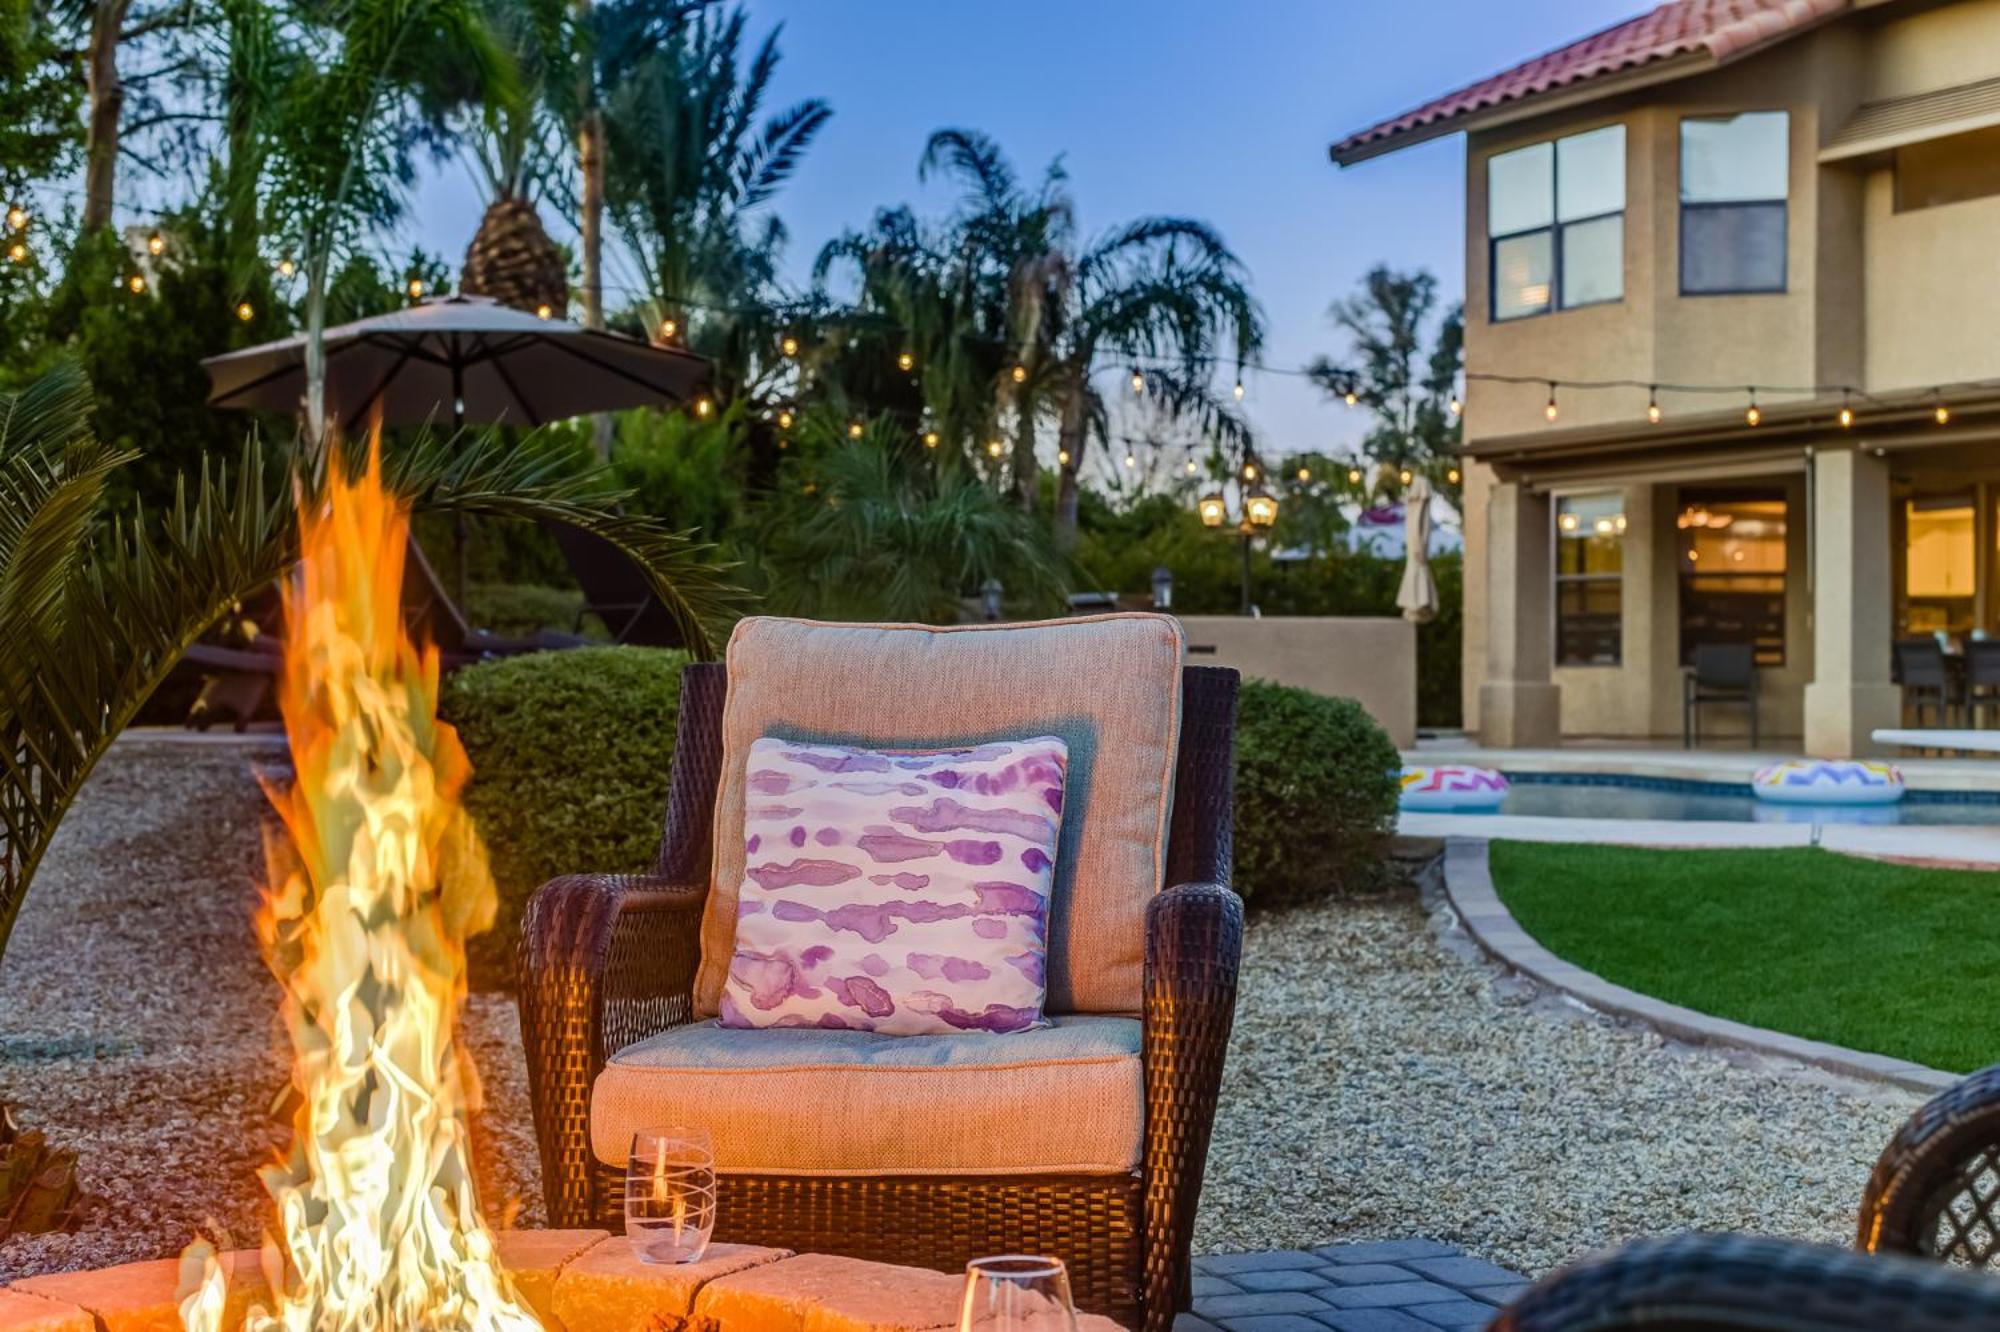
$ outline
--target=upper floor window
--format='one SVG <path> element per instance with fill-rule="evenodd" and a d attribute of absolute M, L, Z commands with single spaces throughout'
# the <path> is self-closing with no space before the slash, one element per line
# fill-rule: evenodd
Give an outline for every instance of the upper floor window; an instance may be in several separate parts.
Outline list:
<path fill-rule="evenodd" d="M 1487 163 L 1491 317 L 1497 321 L 1623 298 L 1623 213 L 1625 198 L 1625 130 L 1620 124 L 1495 155 Z"/>
<path fill-rule="evenodd" d="M 1682 119 L 1680 131 L 1680 289 L 1683 294 L 1783 292 L 1786 288 L 1789 129 L 1787 113 L 1781 111 Z"/>

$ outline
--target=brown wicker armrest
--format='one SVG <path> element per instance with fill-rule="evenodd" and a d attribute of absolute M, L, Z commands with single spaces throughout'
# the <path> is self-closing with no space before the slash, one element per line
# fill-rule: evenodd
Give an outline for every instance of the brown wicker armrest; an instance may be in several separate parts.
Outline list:
<path fill-rule="evenodd" d="M 2000 1063 L 1969 1076 L 1931 1098 L 1908 1118 L 1883 1152 L 1868 1181 L 1858 1217 L 1857 1246 L 1868 1251 L 1920 1254 L 1982 1266 L 2000 1264 L 2000 1195 L 1989 1182 L 2000 1170 Z"/>
<path fill-rule="evenodd" d="M 550 880 L 532 898 L 525 917 L 520 956 L 520 1014 L 550 1226 L 582 1227 L 594 1214 L 589 1121 L 591 1088 L 609 1055 L 629 1044 L 692 1020 L 692 987 L 699 954 L 699 926 L 707 887 L 650 875 L 573 875 Z"/>
<path fill-rule="evenodd" d="M 1173 887 L 1152 900 L 1146 916 L 1143 1039 L 1146 1109 L 1143 1154 L 1146 1238 L 1144 1307 L 1148 1329 L 1170 1327 L 1175 1311 L 1187 1306 L 1189 1277 L 1187 1261 L 1224 1059 L 1233 1021 L 1242 944 L 1243 903 L 1233 891 L 1221 884 L 1193 883 Z"/>

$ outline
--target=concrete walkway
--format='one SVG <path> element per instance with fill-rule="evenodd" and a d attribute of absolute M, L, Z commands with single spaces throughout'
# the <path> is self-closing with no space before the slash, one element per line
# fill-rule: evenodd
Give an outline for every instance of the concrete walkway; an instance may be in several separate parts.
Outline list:
<path fill-rule="evenodd" d="M 1484 1329 L 1500 1307 L 1525 1288 L 1528 1278 L 1439 1242 L 1412 1240 L 1335 1244 L 1311 1250 L 1282 1250 L 1197 1257 L 1194 1261 L 1194 1313 L 1177 1319 L 1176 1332 L 1428 1332 Z"/>

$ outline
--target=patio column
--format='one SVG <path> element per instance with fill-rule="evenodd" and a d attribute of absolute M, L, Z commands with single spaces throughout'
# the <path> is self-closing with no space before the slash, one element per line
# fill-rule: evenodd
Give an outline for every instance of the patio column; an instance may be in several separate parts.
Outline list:
<path fill-rule="evenodd" d="M 1549 497 L 1513 482 L 1492 487 L 1486 509 L 1487 645 L 1485 678 L 1480 687 L 1480 737 L 1486 746 L 1516 748 L 1554 745 L 1560 737 L 1559 689 L 1551 680 L 1553 645 L 1551 550 L 1553 543 Z"/>
<path fill-rule="evenodd" d="M 1889 681 L 1892 625 L 1890 489 L 1888 464 L 1863 448 L 1819 452 L 1814 459 L 1811 506 L 1812 536 L 1814 680 L 1805 687 L 1804 745 L 1809 757 L 1847 759 L 1877 751 L 1869 735 L 1875 728 L 1897 725 L 1901 711 L 1900 690 Z"/>

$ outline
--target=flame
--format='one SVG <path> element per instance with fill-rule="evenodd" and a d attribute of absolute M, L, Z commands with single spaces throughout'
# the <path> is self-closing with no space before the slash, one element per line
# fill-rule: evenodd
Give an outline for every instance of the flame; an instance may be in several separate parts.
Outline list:
<path fill-rule="evenodd" d="M 478 1086 L 453 1037 L 464 994 L 464 939 L 491 923 L 495 898 L 478 846 L 456 797 L 471 769 L 455 733 L 435 717 L 439 670 L 435 648 L 418 649 L 402 629 L 400 596 L 409 517 L 382 484 L 378 439 L 364 474 L 351 482 L 336 461 L 324 500 L 301 513 L 302 563 L 285 597 L 286 636 L 280 702 L 297 778 L 288 791 L 269 790 L 286 832 L 266 840 L 271 884 L 257 925 L 266 958 L 284 988 L 296 1110 L 290 1155 L 263 1172 L 277 1209 L 283 1259 L 268 1242 L 264 1260 L 279 1307 L 253 1308 L 242 1326 L 252 1332 L 530 1332 L 538 1328 L 497 1261 L 476 1200 L 467 1120 Z M 181 1307 L 188 1332 L 223 1332 L 225 1275 L 208 1254 Z"/>

